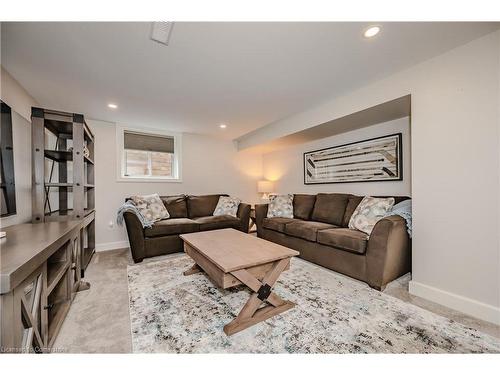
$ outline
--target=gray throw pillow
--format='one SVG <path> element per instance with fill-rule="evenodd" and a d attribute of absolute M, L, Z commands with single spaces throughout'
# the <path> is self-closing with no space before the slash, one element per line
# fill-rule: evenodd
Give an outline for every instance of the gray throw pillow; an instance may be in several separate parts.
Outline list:
<path fill-rule="evenodd" d="M 153 194 L 149 195 L 145 195 L 143 196 L 139 195 L 131 197 L 132 201 L 144 218 L 150 221 L 156 221 L 164 219 L 168 219 L 170 216 L 161 199 L 158 194 Z"/>
<path fill-rule="evenodd" d="M 241 199 L 231 197 L 221 196 L 213 213 L 213 216 L 217 216 L 228 215 L 235 217 L 237 217 L 238 208 L 241 202 Z"/>
<path fill-rule="evenodd" d="M 370 235 L 376 223 L 385 216 L 393 207 L 395 200 L 394 198 L 377 198 L 365 196 L 353 213 L 349 222 L 349 229 L 356 229 Z"/>
<path fill-rule="evenodd" d="M 268 218 L 277 217 L 289 218 L 293 218 L 293 194 L 288 194 L 284 195 L 269 195 L 269 201 L 267 216 Z"/>

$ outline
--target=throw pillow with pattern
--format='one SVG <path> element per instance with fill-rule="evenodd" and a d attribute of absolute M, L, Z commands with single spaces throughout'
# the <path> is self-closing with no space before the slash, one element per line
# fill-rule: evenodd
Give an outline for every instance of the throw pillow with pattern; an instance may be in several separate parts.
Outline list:
<path fill-rule="evenodd" d="M 228 215 L 235 217 L 237 217 L 238 208 L 241 202 L 241 199 L 232 197 L 221 196 L 213 213 L 213 216 L 217 216 Z"/>
<path fill-rule="evenodd" d="M 268 218 L 277 217 L 289 218 L 293 218 L 293 194 L 288 194 L 284 195 L 269 195 L 269 202 L 267 216 Z"/>
<path fill-rule="evenodd" d="M 145 195 L 143 196 L 139 195 L 131 197 L 131 199 L 136 206 L 140 212 L 147 220 L 152 221 L 156 221 L 164 219 L 168 219 L 170 216 L 161 199 L 158 194 L 153 194 L 149 195 Z"/>
<path fill-rule="evenodd" d="M 392 208 L 395 202 L 394 198 L 377 198 L 365 196 L 356 208 L 351 217 L 348 225 L 350 229 L 356 229 L 370 235 L 376 223 L 386 215 Z"/>

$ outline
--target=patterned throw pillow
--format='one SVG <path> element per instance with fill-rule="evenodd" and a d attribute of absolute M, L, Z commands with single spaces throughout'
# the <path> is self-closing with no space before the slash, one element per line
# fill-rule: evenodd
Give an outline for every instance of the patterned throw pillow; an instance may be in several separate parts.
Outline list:
<path fill-rule="evenodd" d="M 141 196 L 139 195 L 131 197 L 131 199 L 140 212 L 147 220 L 152 221 L 156 221 L 164 219 L 168 219 L 170 216 L 161 199 L 158 194 L 153 194 L 149 195 Z"/>
<path fill-rule="evenodd" d="M 359 204 L 352 215 L 348 225 L 350 229 L 356 229 L 370 235 L 376 223 L 385 216 L 387 212 L 391 210 L 395 202 L 394 198 L 377 198 L 365 196 Z"/>
<path fill-rule="evenodd" d="M 213 216 L 217 216 L 228 215 L 235 217 L 237 217 L 238 208 L 241 202 L 241 199 L 231 197 L 221 196 L 213 213 Z"/>
<path fill-rule="evenodd" d="M 269 201 L 267 216 L 268 218 L 277 217 L 289 218 L 293 218 L 293 194 L 288 194 L 284 195 L 269 195 Z"/>

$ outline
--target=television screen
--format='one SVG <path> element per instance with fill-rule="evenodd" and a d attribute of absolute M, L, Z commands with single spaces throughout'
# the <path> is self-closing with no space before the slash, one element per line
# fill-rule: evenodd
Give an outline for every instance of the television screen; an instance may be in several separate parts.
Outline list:
<path fill-rule="evenodd" d="M 0 101 L 1 107 L 0 147 L 0 208 L 2 217 L 12 215 L 16 213 L 15 189 L 14 166 L 13 144 L 12 129 L 12 115 L 11 108 L 2 101 Z"/>

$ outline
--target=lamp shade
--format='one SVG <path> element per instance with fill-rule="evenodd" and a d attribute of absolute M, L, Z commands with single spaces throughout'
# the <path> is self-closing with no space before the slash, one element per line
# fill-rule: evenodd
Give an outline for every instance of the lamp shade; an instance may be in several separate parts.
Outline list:
<path fill-rule="evenodd" d="M 257 187 L 258 193 L 269 193 L 273 192 L 274 187 L 274 183 L 271 181 L 264 180 L 262 181 L 258 181 Z"/>

